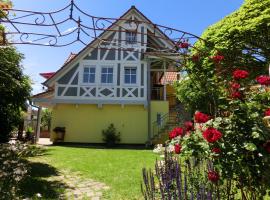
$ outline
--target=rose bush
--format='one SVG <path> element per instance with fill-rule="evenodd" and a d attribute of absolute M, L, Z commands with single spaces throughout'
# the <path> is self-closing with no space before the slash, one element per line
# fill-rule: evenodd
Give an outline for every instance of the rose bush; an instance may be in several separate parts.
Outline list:
<path fill-rule="evenodd" d="M 269 85 L 270 77 L 264 75 L 253 78 L 249 71 L 235 68 L 226 81 L 217 76 L 215 82 L 212 86 L 218 97 L 218 104 L 214 101 L 215 110 L 210 115 L 196 110 L 194 115 L 195 129 L 191 130 L 183 127 L 184 133 L 179 137 L 175 137 L 171 138 L 168 146 L 171 150 L 173 145 L 176 153 L 185 159 L 189 159 L 193 157 L 209 161 L 212 167 L 208 169 L 208 180 L 213 183 L 235 182 L 241 193 L 243 199 L 262 198 L 270 188 L 270 171 L 268 166 L 270 166 L 270 133 L 268 128 L 263 124 L 263 116 L 270 116 L 270 93 L 267 87 Z M 217 68 L 219 65 L 215 60 L 214 62 Z M 229 187 L 228 191 L 234 190 Z"/>

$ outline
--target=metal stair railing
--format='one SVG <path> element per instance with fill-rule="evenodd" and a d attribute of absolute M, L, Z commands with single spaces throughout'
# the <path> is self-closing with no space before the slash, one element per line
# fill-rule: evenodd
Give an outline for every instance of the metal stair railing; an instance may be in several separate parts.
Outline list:
<path fill-rule="evenodd" d="M 164 114 L 166 115 L 161 116 L 160 120 L 158 120 L 152 123 L 151 140 L 159 138 L 164 132 L 168 131 L 172 128 L 176 126 L 177 126 L 178 122 L 177 124 L 176 116 L 171 116 L 170 113 Z"/>

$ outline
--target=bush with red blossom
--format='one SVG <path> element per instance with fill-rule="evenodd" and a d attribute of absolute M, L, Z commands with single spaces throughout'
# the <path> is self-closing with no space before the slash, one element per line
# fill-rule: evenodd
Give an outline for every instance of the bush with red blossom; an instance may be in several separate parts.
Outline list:
<path fill-rule="evenodd" d="M 222 55 L 218 55 L 220 54 L 213 56 L 212 58 L 215 63 L 220 63 L 223 59 L 224 61 L 224 56 Z"/>
<path fill-rule="evenodd" d="M 233 91 L 235 92 L 232 92 L 231 97 L 234 99 L 241 99 L 242 95 L 241 96 L 241 92 L 237 91 Z"/>
<path fill-rule="evenodd" d="M 194 116 L 194 121 L 197 123 L 206 123 L 210 118 L 208 115 L 201 112 L 197 111 Z"/>
<path fill-rule="evenodd" d="M 266 85 L 266 86 L 270 85 L 270 77 L 265 75 L 260 75 L 262 76 L 258 76 L 256 79 L 257 82 L 262 85 Z"/>
<path fill-rule="evenodd" d="M 231 83 L 231 88 L 235 90 L 239 89 L 241 86 L 239 83 L 235 82 Z"/>
<path fill-rule="evenodd" d="M 212 143 L 216 142 L 218 140 L 222 137 L 222 133 L 216 129 L 211 127 L 207 128 L 203 133 L 203 136 L 206 141 L 207 139 L 207 142 Z"/>
<path fill-rule="evenodd" d="M 269 108 L 265 110 L 264 115 L 265 116 L 270 116 L 270 108 Z"/>
<path fill-rule="evenodd" d="M 213 153 L 220 154 L 221 153 L 221 149 L 217 147 L 215 147 L 211 150 Z"/>
<path fill-rule="evenodd" d="M 178 48 L 183 48 L 187 49 L 189 47 L 189 43 L 187 42 L 180 42 L 178 46 L 180 47 Z"/>
<path fill-rule="evenodd" d="M 215 183 L 219 181 L 220 177 L 218 173 L 218 172 L 211 170 L 209 171 L 208 172 L 208 178 L 211 182 Z"/>
<path fill-rule="evenodd" d="M 182 146 L 179 144 L 175 144 L 174 148 L 174 152 L 177 154 L 180 154 L 181 152 Z"/>
<path fill-rule="evenodd" d="M 244 79 L 248 77 L 249 76 L 249 72 L 245 70 L 236 69 L 233 73 L 233 77 L 235 80 Z"/>
<path fill-rule="evenodd" d="M 173 129 L 169 134 L 169 139 L 172 139 L 178 136 L 183 136 L 184 132 L 183 128 L 179 127 L 177 127 Z"/>
<path fill-rule="evenodd" d="M 187 132 L 194 131 L 194 125 L 192 121 L 186 121 L 184 124 L 185 131 Z"/>

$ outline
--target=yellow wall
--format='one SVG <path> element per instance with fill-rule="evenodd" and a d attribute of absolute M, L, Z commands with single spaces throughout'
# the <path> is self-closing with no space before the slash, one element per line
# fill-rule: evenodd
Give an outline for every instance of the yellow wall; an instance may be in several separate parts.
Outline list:
<path fill-rule="evenodd" d="M 160 113 L 161 113 L 161 115 L 167 114 L 169 111 L 169 102 L 167 101 L 151 101 L 151 124 L 157 120 L 157 114 Z"/>
<path fill-rule="evenodd" d="M 146 142 L 148 138 L 148 120 L 147 109 L 142 105 L 125 105 L 122 109 L 121 105 L 105 105 L 104 104 L 102 108 L 98 108 L 97 105 L 84 105 L 64 104 L 57 104 L 53 109 L 52 124 L 52 128 L 58 126 L 62 127 L 66 127 L 65 142 L 72 142 L 95 143 L 102 143 L 102 130 L 107 128 L 112 122 L 121 134 L 121 143 L 142 144 Z"/>

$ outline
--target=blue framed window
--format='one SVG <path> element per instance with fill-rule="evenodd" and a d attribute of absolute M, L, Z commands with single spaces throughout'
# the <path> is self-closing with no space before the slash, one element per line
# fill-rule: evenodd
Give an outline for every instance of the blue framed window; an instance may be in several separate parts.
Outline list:
<path fill-rule="evenodd" d="M 136 84 L 137 82 L 137 68 L 135 67 L 125 67 L 124 72 L 124 83 L 127 84 Z"/>
<path fill-rule="evenodd" d="M 113 67 L 102 67 L 101 72 L 101 83 L 108 84 L 113 83 Z"/>
<path fill-rule="evenodd" d="M 92 66 L 85 66 L 83 70 L 83 83 L 95 83 L 95 80 L 96 68 Z"/>

